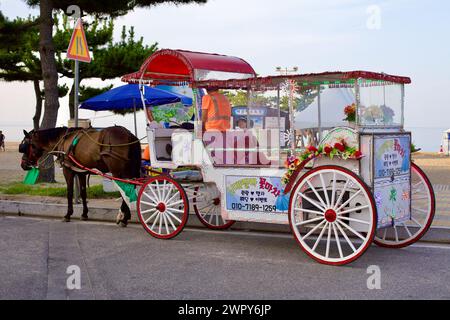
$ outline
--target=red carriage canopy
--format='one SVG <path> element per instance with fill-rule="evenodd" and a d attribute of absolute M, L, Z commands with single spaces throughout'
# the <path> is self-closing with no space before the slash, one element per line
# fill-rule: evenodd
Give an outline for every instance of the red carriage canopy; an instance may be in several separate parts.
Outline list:
<path fill-rule="evenodd" d="M 145 82 L 158 81 L 180 81 L 193 82 L 203 80 L 214 80 L 245 79 L 252 78 L 256 76 L 254 69 L 243 59 L 236 57 L 216 54 L 204 53 L 181 50 L 177 50 L 163 49 L 150 56 L 142 65 L 139 71 L 134 73 L 128 74 L 122 77 L 122 81 L 132 83 L 141 81 Z"/>

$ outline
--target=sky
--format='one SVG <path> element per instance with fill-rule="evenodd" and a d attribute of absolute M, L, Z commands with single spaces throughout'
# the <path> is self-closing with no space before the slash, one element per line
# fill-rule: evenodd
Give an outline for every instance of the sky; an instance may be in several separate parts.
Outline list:
<path fill-rule="evenodd" d="M 276 1 L 260 0 L 209 0 L 207 4 L 178 6 L 162 5 L 148 9 L 138 9 L 117 19 L 114 37 L 119 40 L 122 25 L 134 26 L 137 38 L 142 36 L 147 45 L 157 41 L 160 48 L 167 48 L 218 53 L 237 56 L 247 60 L 260 75 L 275 74 L 276 66 L 289 67 L 297 66 L 300 73 L 331 71 L 368 70 L 412 77 L 412 84 L 406 87 L 405 121 L 408 127 L 423 127 L 450 128 L 450 101 L 448 92 L 450 87 L 450 1 L 442 0 L 380 0 L 280 0 Z M 35 103 L 32 83 L 12 83 L 0 82 L 0 127 L 12 140 L 20 140 L 21 127 L 31 129 Z M 119 124 L 132 128 L 132 116 L 111 116 L 107 113 L 98 113 L 82 110 L 79 118 L 91 118 L 95 126 Z M 38 13 L 35 9 L 31 10 L 20 0 L 0 0 L 0 10 L 10 18 Z M 57 125 L 68 124 L 68 98 L 62 98 Z M 87 80 L 81 84 L 106 85 L 98 80 Z M 144 136 L 144 121 L 139 121 L 139 136 Z M 108 82 L 120 86 L 120 79 Z"/>

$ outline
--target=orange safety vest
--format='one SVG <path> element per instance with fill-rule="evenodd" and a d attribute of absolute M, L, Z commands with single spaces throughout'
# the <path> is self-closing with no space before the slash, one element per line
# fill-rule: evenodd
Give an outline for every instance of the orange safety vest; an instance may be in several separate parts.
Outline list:
<path fill-rule="evenodd" d="M 230 122 L 231 114 L 231 106 L 228 100 L 224 95 L 217 93 L 213 93 L 208 95 L 203 96 L 202 101 L 202 112 L 207 112 L 207 119 L 205 125 L 205 130 L 212 130 L 225 131 L 229 130 L 231 126 Z"/>
<path fill-rule="evenodd" d="M 149 146 L 146 146 L 145 150 L 143 151 L 142 158 L 143 160 L 150 161 L 150 157 Z"/>

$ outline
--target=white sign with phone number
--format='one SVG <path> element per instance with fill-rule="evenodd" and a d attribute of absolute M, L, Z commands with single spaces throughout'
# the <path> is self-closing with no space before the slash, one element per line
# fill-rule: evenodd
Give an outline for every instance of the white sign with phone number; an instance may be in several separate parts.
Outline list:
<path fill-rule="evenodd" d="M 284 195 L 281 180 L 279 177 L 262 177 L 240 176 L 226 176 L 226 204 L 227 210 L 238 211 L 248 211 L 276 213 L 287 213 L 289 199 L 289 195 Z"/>

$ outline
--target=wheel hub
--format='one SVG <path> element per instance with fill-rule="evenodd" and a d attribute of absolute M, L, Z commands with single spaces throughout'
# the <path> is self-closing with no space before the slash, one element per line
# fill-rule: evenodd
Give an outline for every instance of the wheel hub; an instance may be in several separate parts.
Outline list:
<path fill-rule="evenodd" d="M 164 212 L 166 210 L 166 206 L 165 204 L 161 202 L 162 203 L 159 203 L 156 207 L 156 209 L 160 211 L 160 212 Z"/>
<path fill-rule="evenodd" d="M 213 199 L 213 204 L 216 206 L 220 204 L 220 198 L 217 198 Z"/>
<path fill-rule="evenodd" d="M 331 209 L 328 209 L 325 213 L 325 218 L 328 222 L 332 222 L 336 221 L 337 215 L 335 211 L 336 210 Z"/>

